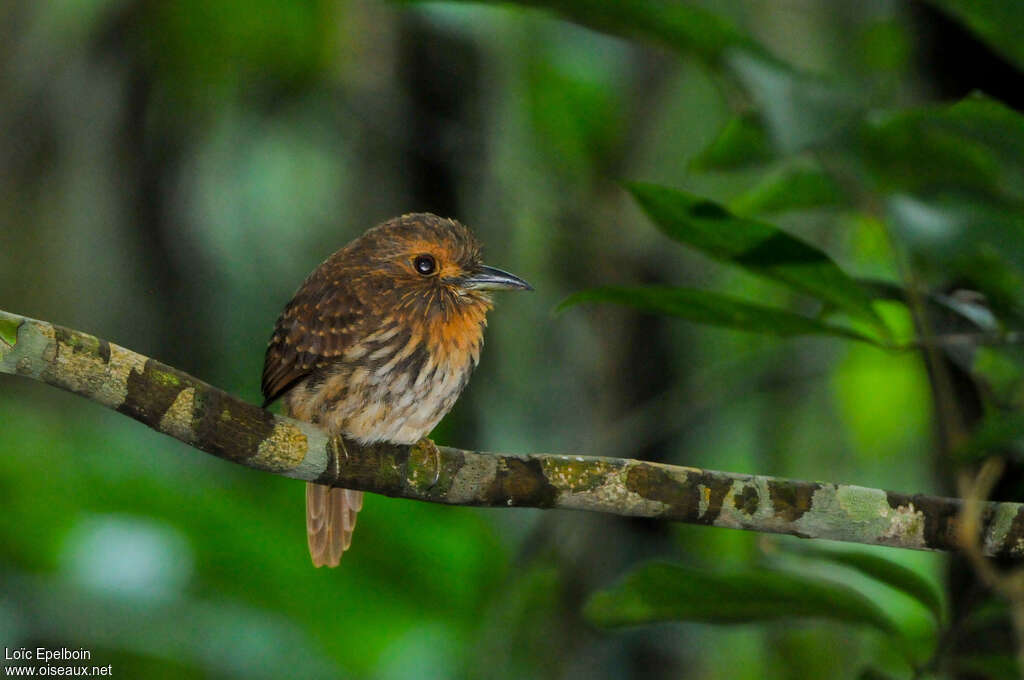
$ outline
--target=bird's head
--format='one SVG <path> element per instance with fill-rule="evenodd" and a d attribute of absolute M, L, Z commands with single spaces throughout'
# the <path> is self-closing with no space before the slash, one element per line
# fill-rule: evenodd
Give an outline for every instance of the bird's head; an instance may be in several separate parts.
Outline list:
<path fill-rule="evenodd" d="M 471 231 L 456 220 L 442 218 L 428 213 L 416 213 L 389 220 L 368 231 L 353 244 L 353 255 L 364 263 L 369 285 L 381 296 L 391 297 L 397 308 L 412 311 L 447 313 L 469 307 L 479 307 L 486 311 L 490 306 L 489 292 L 499 290 L 533 290 L 527 282 L 507 272 L 483 264 L 480 245 Z"/>

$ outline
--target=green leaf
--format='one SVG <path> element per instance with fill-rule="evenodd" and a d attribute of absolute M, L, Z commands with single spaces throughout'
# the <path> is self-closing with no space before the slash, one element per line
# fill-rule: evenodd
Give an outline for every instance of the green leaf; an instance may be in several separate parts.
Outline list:
<path fill-rule="evenodd" d="M 1024 4 L 1017 0 L 927 0 L 932 4 L 966 24 L 971 31 L 1021 69 L 1024 69 L 1024 43 L 1020 40 L 1024 29 Z"/>
<path fill-rule="evenodd" d="M 1005 346 L 981 346 L 976 348 L 970 360 L 969 368 L 972 375 L 987 390 L 991 407 L 980 425 L 975 431 L 975 437 L 981 435 L 989 426 L 988 421 L 1004 412 L 1008 415 L 1018 413 L 1024 398 L 1022 391 L 1024 384 L 1024 348 L 1010 344 L 1012 339 L 1007 337 Z M 1011 440 L 1019 440 L 1024 433 L 1024 422 L 1015 433 Z M 1015 339 L 1019 342 L 1022 334 L 1018 332 Z M 999 446 L 999 441 L 992 441 L 991 444 Z M 1008 443 L 1003 438 L 1001 443 Z"/>
<path fill-rule="evenodd" d="M 840 188 L 832 178 L 817 168 L 800 165 L 788 167 L 767 176 L 754 187 L 730 202 L 730 208 L 737 213 L 747 215 L 808 209 L 841 204 L 845 198 Z"/>
<path fill-rule="evenodd" d="M 657 562 L 643 565 L 631 572 L 619 584 L 594 593 L 585 604 L 584 615 L 596 625 L 612 627 L 672 621 L 692 621 L 722 624 L 733 624 L 807 618 L 827 619 L 873 627 L 888 634 L 896 634 L 896 628 L 881 609 L 859 593 L 841 585 L 778 571 L 763 570 L 725 571 L 704 571 L 685 566 Z"/>
<path fill-rule="evenodd" d="M 938 622 L 943 621 L 943 608 L 941 596 L 933 583 L 908 567 L 877 555 L 861 551 L 832 549 L 818 546 L 806 548 L 807 554 L 851 568 L 904 593 L 915 599 L 930 611 Z"/>
<path fill-rule="evenodd" d="M 770 134 L 774 146 L 788 154 L 819 145 L 836 137 L 858 121 L 865 105 L 863 96 L 834 82 L 802 73 L 779 61 L 751 51 L 733 51 L 726 62 L 753 99 Z"/>
<path fill-rule="evenodd" d="M 1024 318 L 1024 305 L 1021 301 L 1020 291 L 1024 284 L 1024 210 L 996 204 L 980 197 L 970 198 L 953 194 L 923 200 L 907 194 L 896 194 L 886 201 L 888 222 L 894 233 L 913 256 L 918 272 L 942 285 L 954 280 L 957 286 L 978 291 L 983 294 L 997 321 L 1016 328 Z"/>
<path fill-rule="evenodd" d="M 756 113 L 749 112 L 730 119 L 712 142 L 691 161 L 690 168 L 698 171 L 734 169 L 765 162 L 771 159 L 775 156 L 762 121 Z"/>
<path fill-rule="evenodd" d="M 592 302 L 620 304 L 651 313 L 678 317 L 692 322 L 784 337 L 803 335 L 828 335 L 869 342 L 874 340 L 855 331 L 817 319 L 806 317 L 784 310 L 749 303 L 720 294 L 694 288 L 653 287 L 604 287 L 582 291 L 569 297 L 558 306 L 559 310 L 581 303 Z"/>
<path fill-rule="evenodd" d="M 919 293 L 926 305 L 934 333 L 941 334 L 956 332 L 997 332 L 1002 328 L 983 297 L 977 297 L 967 290 L 951 295 L 933 291 L 923 291 Z M 877 300 L 887 300 L 905 304 L 911 294 L 899 284 L 876 279 L 858 278 L 858 282 Z"/>
<path fill-rule="evenodd" d="M 568 19 L 603 32 L 624 37 L 651 40 L 688 54 L 695 54 L 714 63 L 730 48 L 743 48 L 759 53 L 764 51 L 753 40 L 720 15 L 689 4 L 664 2 L 657 0 L 618 0 L 611 2 L 604 0 L 522 0 L 517 4 L 552 10 Z M 507 4 L 502 0 L 489 0 L 486 4 Z"/>
<path fill-rule="evenodd" d="M 937 106 L 874 116 L 861 130 L 859 151 L 884 192 L 905 191 L 921 196 L 945 196 L 949 191 L 970 192 L 1019 204 L 1024 198 L 1024 117 L 997 101 L 980 94 L 974 94 L 951 106 Z"/>
<path fill-rule="evenodd" d="M 869 322 L 887 338 L 888 330 L 873 308 L 867 291 L 845 273 L 821 250 L 765 222 L 737 217 L 718 204 L 683 192 L 652 184 L 630 183 L 628 187 L 639 204 L 663 232 L 674 239 L 698 249 L 712 258 L 741 266 L 757 274 L 783 282 L 794 288 L 812 295 L 844 311 Z"/>
<path fill-rule="evenodd" d="M 971 462 L 995 455 L 1005 455 L 1008 451 L 1021 452 L 1024 436 L 1024 414 L 1012 411 L 1010 412 L 994 411 L 985 416 L 966 442 L 959 446 L 954 452 L 954 457 L 961 462 Z"/>

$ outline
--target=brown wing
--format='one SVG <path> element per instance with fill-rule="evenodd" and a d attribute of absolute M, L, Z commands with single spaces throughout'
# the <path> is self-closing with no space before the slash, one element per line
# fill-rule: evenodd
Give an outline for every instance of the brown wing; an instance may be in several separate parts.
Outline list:
<path fill-rule="evenodd" d="M 286 306 L 278 320 L 266 352 L 261 385 L 265 408 L 317 369 L 339 358 L 353 341 L 355 330 L 365 315 L 365 307 L 339 270 L 336 254 L 314 271 Z"/>
<path fill-rule="evenodd" d="M 305 282 L 287 305 L 279 318 L 267 349 L 262 379 L 262 392 L 265 399 L 264 408 L 318 369 L 341 357 L 355 338 L 357 329 L 366 314 L 366 309 L 343 274 L 339 261 L 343 256 L 342 250 L 320 266 Z M 311 557 L 315 566 L 337 566 L 343 553 L 349 547 L 356 522 L 356 515 L 362 507 L 362 492 L 307 483 L 307 535 Z"/>

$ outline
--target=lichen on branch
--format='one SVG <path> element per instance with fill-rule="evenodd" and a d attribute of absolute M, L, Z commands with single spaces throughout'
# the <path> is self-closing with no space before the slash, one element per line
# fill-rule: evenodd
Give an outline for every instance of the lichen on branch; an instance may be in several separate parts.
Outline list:
<path fill-rule="evenodd" d="M 962 503 L 959 499 L 897 493 L 856 486 L 730 473 L 627 459 L 555 454 L 510 455 L 440 447 L 425 439 L 413 446 L 381 444 L 362 446 L 354 442 L 329 438 L 315 426 L 274 414 L 240 400 L 177 369 L 88 334 L 0 311 L 0 372 L 27 377 L 79 394 L 206 452 L 247 467 L 297 479 L 423 501 L 467 506 L 565 508 L 824 539 L 916 549 L 956 550 Z M 1024 504 L 989 502 L 981 509 L 981 546 L 986 555 L 1024 557 Z"/>

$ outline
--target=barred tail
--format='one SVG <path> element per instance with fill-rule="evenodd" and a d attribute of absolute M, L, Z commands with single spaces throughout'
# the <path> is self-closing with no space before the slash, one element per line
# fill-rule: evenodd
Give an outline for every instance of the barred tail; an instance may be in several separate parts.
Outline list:
<path fill-rule="evenodd" d="M 357 517 L 363 503 L 363 492 L 329 487 L 314 483 L 306 483 L 306 518 L 308 545 L 314 567 L 326 566 L 333 567 L 339 564 L 343 553 L 349 548 Z"/>

